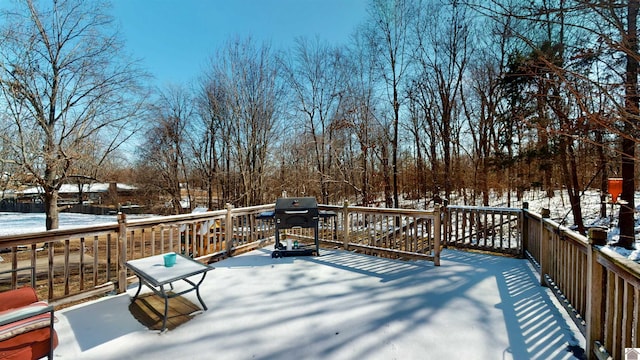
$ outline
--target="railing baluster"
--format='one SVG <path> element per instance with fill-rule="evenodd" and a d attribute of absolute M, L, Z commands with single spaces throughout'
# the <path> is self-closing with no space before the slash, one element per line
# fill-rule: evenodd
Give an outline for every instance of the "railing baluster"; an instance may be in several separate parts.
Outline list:
<path fill-rule="evenodd" d="M 169 233 L 169 251 L 167 252 L 175 251 L 174 242 L 174 231 L 176 231 L 177 230 L 175 225 L 171 225 L 168 229 Z M 178 252 L 177 250 L 176 252 Z"/>
<path fill-rule="evenodd" d="M 11 248 L 11 259 L 12 269 L 18 269 L 17 248 L 15 246 Z M 15 271 L 11 273 L 11 289 L 15 289 L 17 288 L 18 280 L 18 275 L 17 271 Z"/>
<path fill-rule="evenodd" d="M 63 280 L 64 282 L 64 294 L 65 296 L 69 294 L 70 290 L 69 291 L 70 263 L 70 240 L 66 239 L 65 241 L 64 239 L 64 272 L 63 270 L 64 276 Z"/>
<path fill-rule="evenodd" d="M 502 218 L 500 218 L 499 223 L 500 224 L 496 224 L 496 213 L 492 211 L 490 214 L 491 224 L 487 226 L 489 230 L 490 229 L 491 229 L 490 234 L 486 234 L 486 236 L 490 237 L 491 241 L 491 247 L 492 245 L 493 247 L 496 242 L 496 234 L 500 234 L 500 248 L 502 248 L 502 235 L 501 237 L 502 231 Z M 502 213 L 499 214 L 502 215 Z"/>
<path fill-rule="evenodd" d="M 165 235 L 166 229 L 165 227 L 161 225 L 159 230 L 160 232 L 160 241 L 161 253 L 170 252 L 166 250 L 165 243 Z"/>
<path fill-rule="evenodd" d="M 623 308 L 623 300 L 624 302 L 623 293 L 623 282 L 621 278 L 614 273 L 610 272 L 613 278 L 614 286 L 613 310 L 613 328 L 612 341 L 622 338 L 623 334 L 622 333 Z M 610 346 L 610 353 L 614 359 L 622 359 L 621 353 L 619 348 L 615 346 Z"/>
<path fill-rule="evenodd" d="M 81 236 L 80 241 L 80 251 L 79 255 L 80 259 L 79 268 L 79 278 L 80 278 L 79 282 L 80 290 L 84 290 L 85 272 L 85 262 L 84 258 L 85 248 L 85 238 Z"/>
<path fill-rule="evenodd" d="M 53 242 L 49 242 L 48 245 L 48 277 L 47 281 L 48 291 L 48 299 L 50 299 L 54 298 L 54 285 L 53 287 L 54 281 L 54 246 Z"/>
<path fill-rule="evenodd" d="M 458 237 L 454 240 L 454 245 L 457 246 L 459 245 L 463 247 L 466 245 L 467 241 L 467 231 L 466 229 L 468 224 L 467 223 L 467 211 L 465 210 L 459 210 L 460 218 L 460 233 Z"/>
<path fill-rule="evenodd" d="M 105 282 L 111 281 L 112 278 L 111 269 L 113 263 L 112 258 L 112 251 L 113 243 L 111 234 L 108 234 L 107 236 L 106 255 L 106 277 Z"/>
<path fill-rule="evenodd" d="M 30 263 L 31 269 L 31 287 L 36 288 L 37 276 L 37 243 L 36 245 L 35 243 L 31 245 Z"/>
<path fill-rule="evenodd" d="M 632 303 L 633 303 L 633 316 L 632 316 L 634 323 L 632 327 L 633 339 L 630 347 L 636 348 L 640 347 L 640 286 L 634 287 Z"/>
<path fill-rule="evenodd" d="M 118 216 L 118 228 L 117 251 L 116 257 L 117 261 L 118 281 L 118 291 L 121 293 L 126 291 L 127 285 L 127 269 L 125 266 L 127 259 L 128 249 L 127 251 L 128 243 L 127 234 L 126 215 L 121 213 Z"/>
<path fill-rule="evenodd" d="M 622 313 L 623 313 L 622 320 L 622 331 L 621 342 L 622 346 L 627 347 L 631 347 L 632 343 L 633 343 L 632 339 L 633 319 L 633 301 L 632 297 L 633 291 L 633 286 L 628 282 L 623 280 Z"/>
<path fill-rule="evenodd" d="M 606 316 L 605 324 L 604 345 L 606 349 L 612 349 L 613 345 L 613 341 L 615 334 L 615 296 L 616 292 L 615 281 L 615 275 L 611 272 L 607 270 L 606 293 L 606 309 L 609 310 L 605 312 Z"/>
<path fill-rule="evenodd" d="M 99 238 L 97 235 L 93 237 L 93 250 L 92 248 L 93 256 L 93 263 L 92 282 L 92 286 L 96 287 L 98 285 L 99 281 L 98 275 L 99 273 L 99 259 L 100 255 L 99 246 Z"/>
<path fill-rule="evenodd" d="M 151 252 L 151 256 L 158 254 L 156 247 L 156 234 L 157 228 L 153 226 L 152 225 L 150 232 Z M 161 250 L 159 253 L 163 253 Z"/>

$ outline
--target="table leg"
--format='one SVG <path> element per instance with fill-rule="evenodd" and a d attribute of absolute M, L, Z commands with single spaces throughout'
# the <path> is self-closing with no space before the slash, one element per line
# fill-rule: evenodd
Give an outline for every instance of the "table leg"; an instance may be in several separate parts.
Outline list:
<path fill-rule="evenodd" d="M 139 281 L 139 285 L 135 295 L 134 296 L 131 301 L 133 303 L 137 298 L 141 290 L 143 279 L 138 276 Z"/>
<path fill-rule="evenodd" d="M 164 306 L 164 313 L 163 322 L 161 330 L 161 332 L 165 331 L 168 314 L 168 304 L 169 298 L 167 293 L 165 293 L 164 289 L 164 285 L 160 285 L 160 291 L 165 303 Z M 173 288 L 172 286 L 171 284 L 171 288 Z"/>
<path fill-rule="evenodd" d="M 202 282 L 203 282 L 205 277 L 207 273 L 205 272 L 202 277 L 200 281 L 197 283 L 196 288 L 196 293 L 197 297 L 200 302 L 202 306 L 204 311 L 207 311 L 208 309 L 206 305 L 202 299 L 199 291 L 199 287 Z"/>
<path fill-rule="evenodd" d="M 204 280 L 206 276 L 207 272 L 204 272 L 201 279 L 196 283 L 193 282 L 188 279 L 182 279 L 186 282 L 192 286 L 192 289 L 187 291 L 191 291 L 195 289 L 197 297 L 202 306 L 204 311 L 207 311 L 208 309 L 206 305 L 201 297 L 199 290 L 199 287 Z"/>

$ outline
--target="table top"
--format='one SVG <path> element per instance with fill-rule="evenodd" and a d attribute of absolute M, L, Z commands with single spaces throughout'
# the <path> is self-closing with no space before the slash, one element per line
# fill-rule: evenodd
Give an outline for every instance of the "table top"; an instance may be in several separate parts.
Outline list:
<path fill-rule="evenodd" d="M 171 267 L 164 267 L 164 254 L 128 261 L 125 265 L 133 271 L 153 285 L 159 286 L 212 270 L 214 268 L 201 263 L 188 257 L 176 253 L 176 263 Z"/>

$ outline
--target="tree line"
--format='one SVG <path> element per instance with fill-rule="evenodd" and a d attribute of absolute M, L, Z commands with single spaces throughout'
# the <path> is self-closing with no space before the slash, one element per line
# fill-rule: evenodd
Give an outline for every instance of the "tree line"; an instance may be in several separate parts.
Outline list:
<path fill-rule="evenodd" d="M 316 196 L 321 203 L 339 203 L 346 198 L 357 204 L 399 207 L 402 199 L 412 199 L 422 207 L 433 206 L 433 199 L 442 197 L 458 203 L 489 205 L 491 192 L 506 193 L 508 203 L 530 188 L 568 191 L 577 230 L 584 232 L 580 203 L 581 192 L 590 187 L 602 188 L 604 208 L 607 177 L 624 177 L 620 217 L 622 243 L 629 245 L 633 235 L 638 100 L 637 0 L 537 0 L 525 2 L 513 0 L 370 0 L 367 17 L 345 44 L 331 44 L 316 38 L 298 38 L 292 47 L 281 50 L 249 38 L 230 38 L 223 47 L 215 49 L 197 80 L 148 90 L 148 75 L 128 56 L 105 6 L 101 2 L 20 0 L 15 10 L 7 11 L 0 39 L 0 95 L 3 105 L 0 141 L 4 187 L 11 180 L 43 186 L 48 211 L 48 228 L 57 228 L 56 197 L 60 185 L 76 175 L 84 179 L 124 179 L 135 182 L 174 213 L 184 212 L 184 193 L 213 210 L 227 203 L 245 206 L 271 202 L 285 191 L 291 196 Z M 134 153 L 132 164 L 123 161 L 126 152 Z"/>

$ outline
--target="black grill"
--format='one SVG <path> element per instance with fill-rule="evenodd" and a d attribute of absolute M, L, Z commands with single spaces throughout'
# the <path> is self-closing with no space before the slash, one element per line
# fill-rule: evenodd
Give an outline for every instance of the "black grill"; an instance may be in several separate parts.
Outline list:
<path fill-rule="evenodd" d="M 298 198 L 280 198 L 276 200 L 275 209 L 275 217 L 276 225 L 279 229 L 304 228 L 313 228 L 317 226 L 319 213 L 316 199 L 312 197 L 300 197 Z"/>
<path fill-rule="evenodd" d="M 319 213 L 316 199 L 312 197 L 300 197 L 296 198 L 280 198 L 276 200 L 275 209 L 275 249 L 271 256 L 275 258 L 285 256 L 308 255 L 319 254 L 318 225 Z M 291 229 L 293 228 L 310 228 L 314 229 L 314 234 L 315 246 L 305 245 L 290 247 L 280 242 L 280 229 Z"/>

